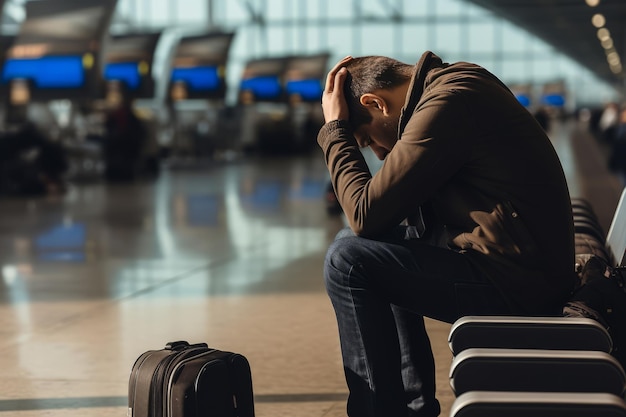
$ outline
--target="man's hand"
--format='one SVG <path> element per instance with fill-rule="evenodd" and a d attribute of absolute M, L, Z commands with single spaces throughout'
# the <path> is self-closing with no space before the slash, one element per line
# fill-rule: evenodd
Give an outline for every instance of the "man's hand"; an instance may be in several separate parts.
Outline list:
<path fill-rule="evenodd" d="M 344 66 L 348 62 L 354 58 L 347 56 L 337 63 L 333 69 L 328 73 L 324 91 L 322 97 L 322 105 L 325 122 L 327 123 L 334 120 L 348 120 L 349 114 L 348 107 L 343 92 L 343 86 L 348 73 Z"/>

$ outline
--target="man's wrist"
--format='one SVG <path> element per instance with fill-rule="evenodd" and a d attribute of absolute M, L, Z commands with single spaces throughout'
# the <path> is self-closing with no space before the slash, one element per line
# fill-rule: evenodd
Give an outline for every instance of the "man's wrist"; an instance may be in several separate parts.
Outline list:
<path fill-rule="evenodd" d="M 332 142 L 338 140 L 344 140 L 351 138 L 354 140 L 350 123 L 344 119 L 336 119 L 328 122 L 323 125 L 318 134 L 318 144 L 324 149 Z"/>
<path fill-rule="evenodd" d="M 350 124 L 348 120 L 344 119 L 336 119 L 326 122 L 327 125 L 334 127 L 350 128 Z"/>

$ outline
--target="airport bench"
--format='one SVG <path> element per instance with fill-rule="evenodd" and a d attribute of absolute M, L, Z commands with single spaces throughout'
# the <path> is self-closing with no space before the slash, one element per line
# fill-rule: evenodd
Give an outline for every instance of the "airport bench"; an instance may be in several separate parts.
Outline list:
<path fill-rule="evenodd" d="M 614 345 L 608 330 L 596 320 L 579 317 L 522 317 L 500 316 L 468 316 L 461 318 L 452 325 L 448 340 L 453 356 L 450 372 L 450 383 L 456 397 L 450 413 L 450 417 L 497 416 L 517 417 L 528 416 L 575 416 L 582 415 L 626 417 L 626 373 L 613 353 Z M 623 266 L 626 261 L 626 188 L 622 193 L 605 240 L 591 205 L 583 199 L 572 199 L 576 245 L 576 268 L 579 273 L 592 256 L 604 259 L 609 265 Z"/>

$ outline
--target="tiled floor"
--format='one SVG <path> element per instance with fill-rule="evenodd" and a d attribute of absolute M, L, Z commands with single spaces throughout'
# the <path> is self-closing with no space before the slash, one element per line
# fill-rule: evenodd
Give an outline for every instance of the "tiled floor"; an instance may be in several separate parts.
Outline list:
<path fill-rule="evenodd" d="M 0 416 L 126 416 L 128 374 L 136 357 L 144 351 L 162 347 L 167 341 L 185 339 L 243 353 L 249 358 L 252 367 L 258 417 L 345 417 L 346 386 L 343 379 L 334 315 L 323 288 L 321 269 L 326 247 L 343 224 L 343 218 L 326 214 L 323 197 L 327 173 L 318 153 L 310 157 L 284 157 L 215 162 L 203 168 L 165 170 L 156 181 L 124 185 L 74 184 L 64 197 L 0 200 L 0 258 L 2 269 L 0 300 Z M 551 135 L 564 164 L 573 196 L 587 196 L 592 202 L 607 228 L 622 187 L 605 169 L 602 149 L 588 136 L 571 127 L 557 127 Z M 439 396 L 446 416 L 453 399 L 446 376 L 451 358 L 446 341 L 449 325 L 428 321 L 438 367 Z"/>

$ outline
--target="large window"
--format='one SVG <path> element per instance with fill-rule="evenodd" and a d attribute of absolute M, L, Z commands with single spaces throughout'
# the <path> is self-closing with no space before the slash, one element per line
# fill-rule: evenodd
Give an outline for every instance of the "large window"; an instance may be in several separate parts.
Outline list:
<path fill-rule="evenodd" d="M 227 78 L 230 86 L 238 86 L 242 67 L 248 59 L 270 56 L 327 52 L 331 53 L 330 64 L 346 55 L 382 54 L 412 63 L 426 50 L 432 50 L 448 61 L 466 60 L 485 66 L 507 83 L 520 83 L 540 85 L 548 80 L 563 78 L 572 98 L 578 96 L 578 101 L 603 100 L 617 94 L 611 87 L 602 83 L 587 70 L 529 33 L 495 16 L 491 12 L 462 0 L 187 0 L 119 0 L 115 20 L 119 24 L 139 28 L 161 28 L 181 30 L 201 30 L 213 26 L 235 31 L 236 35 L 230 55 Z M 19 5 L 21 0 L 13 0 L 11 7 Z M 236 97 L 237 91 L 229 91 L 229 97 Z"/>

